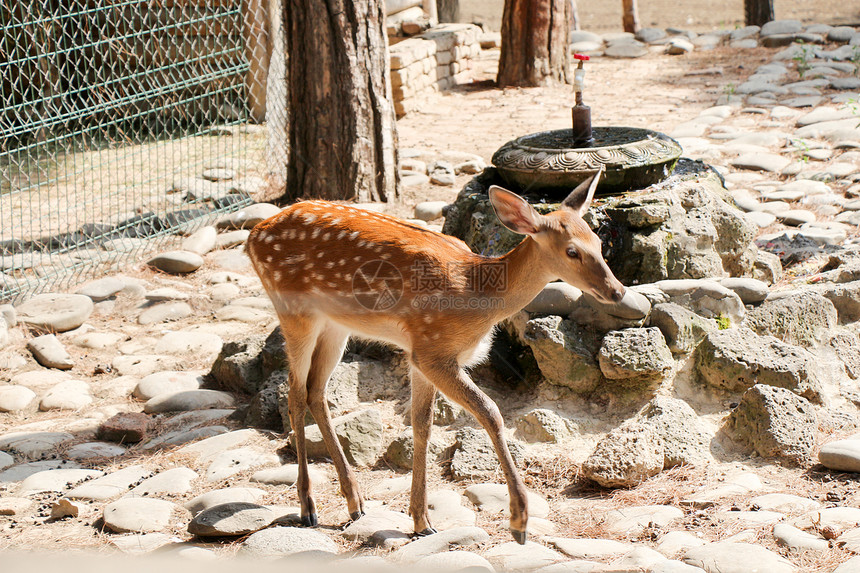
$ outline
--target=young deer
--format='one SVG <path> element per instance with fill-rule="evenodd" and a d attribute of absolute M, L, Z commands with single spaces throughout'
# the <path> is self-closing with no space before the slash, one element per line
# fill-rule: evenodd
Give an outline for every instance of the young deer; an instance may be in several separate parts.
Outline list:
<path fill-rule="evenodd" d="M 493 185 L 488 193 L 500 221 L 510 230 L 528 236 L 511 252 L 497 259 L 474 254 L 462 241 L 388 216 L 323 201 L 298 202 L 253 228 L 246 249 L 279 316 L 289 362 L 289 415 L 296 442 L 299 470 L 297 485 L 303 525 L 316 526 L 317 516 L 309 482 L 304 430 L 305 411 L 310 407 L 335 466 L 352 520 L 363 516 L 363 503 L 356 480 L 333 429 L 325 395 L 328 378 L 341 357 L 350 333 L 402 347 L 410 359 L 414 448 L 410 512 L 418 535 L 435 533 L 428 518 L 426 495 L 426 457 L 437 389 L 469 411 L 490 434 L 508 484 L 511 507 L 510 530 L 517 541 L 525 544 L 527 520 L 526 489 L 516 470 L 505 441 L 503 419 L 497 406 L 469 377 L 465 368 L 485 358 L 495 324 L 524 307 L 550 282 L 559 278 L 607 302 L 620 301 L 626 291 L 602 259 L 600 241 L 581 218 L 591 202 L 601 170 L 569 194 L 558 211 L 541 216 L 522 197 Z"/>

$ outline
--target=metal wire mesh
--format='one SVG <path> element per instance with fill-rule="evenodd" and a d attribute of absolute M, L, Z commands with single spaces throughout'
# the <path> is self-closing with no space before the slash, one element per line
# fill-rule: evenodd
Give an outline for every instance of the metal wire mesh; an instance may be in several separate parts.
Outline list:
<path fill-rule="evenodd" d="M 283 76 L 283 54 L 277 49 L 277 7 L 266 0 L 0 0 L 0 271 L 0 301 L 15 300 L 34 291 L 64 288 L 110 268 L 122 267 L 228 211 L 239 209 L 281 182 L 285 151 L 277 135 L 283 131 L 284 84 L 276 79 Z"/>

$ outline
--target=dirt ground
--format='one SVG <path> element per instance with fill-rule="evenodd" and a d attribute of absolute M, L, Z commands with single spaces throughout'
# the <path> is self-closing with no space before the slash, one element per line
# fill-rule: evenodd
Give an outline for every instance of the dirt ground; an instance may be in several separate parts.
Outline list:
<path fill-rule="evenodd" d="M 698 115 L 772 57 L 774 50 L 760 49 L 740 51 L 723 48 L 676 57 L 663 56 L 658 47 L 653 54 L 634 60 L 593 59 L 588 63 L 586 101 L 591 107 L 595 125 L 625 125 L 671 132 L 674 127 Z M 419 110 L 397 121 L 400 149 L 417 150 L 428 159 L 449 152 L 477 154 L 489 164 L 494 151 L 508 140 L 531 132 L 568 127 L 573 96 L 570 86 L 498 90 L 494 84 L 498 51 L 487 51 L 477 63 L 474 83 L 433 97 Z M 670 470 L 634 489 L 609 492 L 590 489 L 578 479 L 575 466 L 547 453 L 530 461 L 524 472 L 527 486 L 545 495 L 555 505 L 558 536 L 604 536 L 600 516 L 608 510 L 630 504 L 674 503 L 705 485 L 718 485 L 731 467 Z M 58 549 L 105 548 L 108 537 L 94 523 L 76 522 L 45 523 L 37 519 L 33 528 L 0 529 L 0 545 Z M 721 11 L 704 2 L 663 2 L 639 2 L 643 25 L 683 26 L 703 31 L 717 27 L 734 27 L 741 17 L 742 3 L 738 0 L 721 3 Z M 855 506 L 860 499 L 855 480 L 814 471 L 800 473 L 762 464 L 754 469 L 768 487 L 820 500 L 835 497 Z M 830 23 L 860 21 L 860 5 L 830 0 L 788 2 L 776 0 L 777 16 Z M 728 499 L 705 511 L 689 513 L 684 525 L 711 540 L 741 532 L 741 524 L 728 525 L 712 517 L 718 512 L 750 508 L 752 495 Z M 408 216 L 417 202 L 428 200 L 452 200 L 471 176 L 462 174 L 451 188 L 428 185 L 404 189 L 401 203 L 387 206 L 391 212 Z M 583 27 L 598 30 L 620 29 L 620 1 L 602 5 L 579 2 Z M 328 524 L 344 522 L 344 505 L 333 482 L 319 487 L 320 521 Z M 829 571 L 849 555 L 833 548 L 801 564 L 803 571 Z M 509 540 L 504 517 L 478 513 L 478 524 L 494 536 L 487 545 Z M 400 476 L 392 469 L 358 470 L 363 490 L 369 492 L 384 479 Z M 295 506 L 295 489 L 267 488 L 266 502 Z M 754 528 L 755 541 L 774 551 L 780 551 L 765 525 Z M 439 467 L 430 468 L 430 487 L 449 487 Z M 131 275 L 158 282 L 153 272 L 139 266 L 126 270 Z M 409 494 L 403 492 L 391 499 L 390 509 L 405 510 Z M 214 549 L 221 556 L 234 554 L 237 545 L 225 544 Z M 146 461 L 161 468 L 162 459 L 151 455 Z M 227 339 L 239 339 L 244 332 L 224 333 Z M 201 278 L 190 286 L 202 290 L 205 286 Z M 163 468 L 180 460 L 164 458 Z M 319 464 L 333 476 L 333 465 Z M 156 336 L 156 328 L 140 335 Z M 188 538 L 180 528 L 173 534 Z M 131 334 L 137 334 L 131 325 L 125 325 Z M 691 24 L 688 14 L 697 14 Z M 237 484 L 248 475 L 237 476 Z M 259 333 L 269 327 L 260 324 Z M 0 431 L 9 429 L 0 423 Z M 188 367 L 207 365 L 192 363 Z"/>
<path fill-rule="evenodd" d="M 671 58 L 661 55 L 661 48 L 646 56 L 633 60 L 626 59 L 594 58 L 587 65 L 585 103 L 591 107 L 594 125 L 645 127 L 669 134 L 676 125 L 696 117 L 703 109 L 713 106 L 718 98 L 753 73 L 756 67 L 768 61 L 774 51 L 762 48 L 742 52 L 724 47 L 709 51 L 696 51 L 683 57 Z M 573 93 L 570 86 L 496 89 L 495 81 L 499 51 L 484 51 L 482 59 L 476 62 L 474 83 L 434 96 L 419 111 L 410 113 L 399 120 L 397 126 L 401 149 L 421 152 L 423 158 L 430 160 L 446 152 L 462 152 L 480 155 L 489 166 L 494 152 L 508 140 L 533 132 L 569 127 Z M 427 200 L 453 200 L 471 176 L 461 174 L 453 187 L 441 187 L 430 184 L 404 188 L 402 204 L 387 209 L 407 217 L 415 204 Z"/>
<path fill-rule="evenodd" d="M 646 27 L 678 27 L 701 32 L 717 29 L 730 29 L 744 25 L 744 0 L 638 0 L 638 7 L 641 26 Z M 845 2 L 837 0 L 774 0 L 774 16 L 779 19 L 798 19 L 804 22 L 824 23 L 834 25 L 860 23 L 860 6 L 855 2 Z M 601 1 L 581 0 L 576 2 L 581 29 L 593 31 L 614 31 L 621 28 L 622 12 L 622 0 Z M 460 21 L 479 23 L 492 30 L 499 30 L 503 9 L 504 0 L 460 0 Z"/>

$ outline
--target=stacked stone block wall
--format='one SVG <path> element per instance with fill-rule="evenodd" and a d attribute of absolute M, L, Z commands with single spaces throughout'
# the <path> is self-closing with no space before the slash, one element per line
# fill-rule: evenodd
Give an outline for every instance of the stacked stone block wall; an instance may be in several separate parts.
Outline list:
<path fill-rule="evenodd" d="M 392 88 L 397 116 L 402 116 L 418 107 L 423 99 L 429 95 L 472 80 L 472 60 L 480 55 L 481 48 L 479 42 L 480 28 L 470 24 L 442 24 L 419 35 L 400 41 L 390 47 Z"/>

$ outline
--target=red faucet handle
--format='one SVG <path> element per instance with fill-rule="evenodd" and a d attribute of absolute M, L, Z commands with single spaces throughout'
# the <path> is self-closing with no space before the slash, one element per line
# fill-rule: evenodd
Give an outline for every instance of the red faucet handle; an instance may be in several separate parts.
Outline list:
<path fill-rule="evenodd" d="M 573 57 L 578 60 L 586 61 L 590 60 L 590 56 L 582 54 L 574 53 Z"/>

